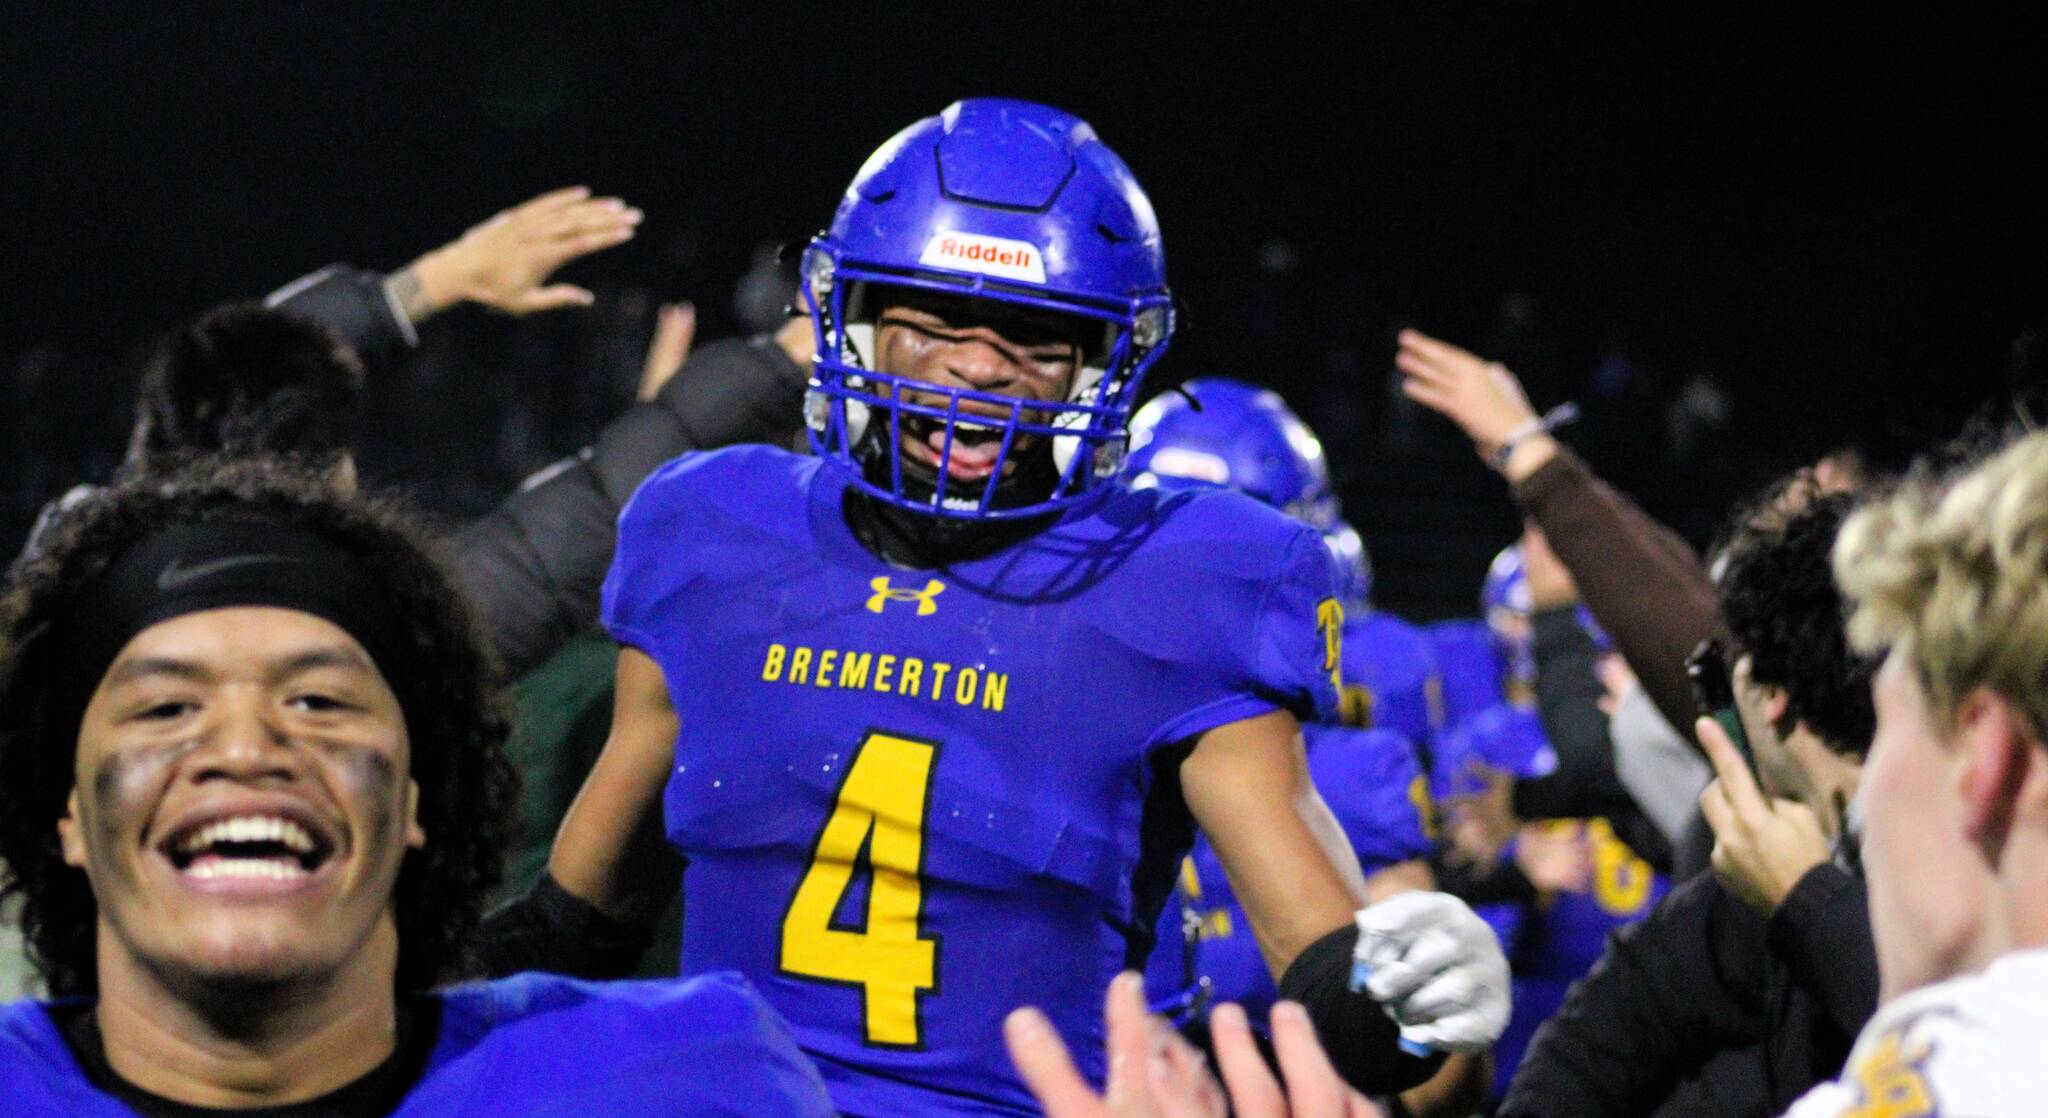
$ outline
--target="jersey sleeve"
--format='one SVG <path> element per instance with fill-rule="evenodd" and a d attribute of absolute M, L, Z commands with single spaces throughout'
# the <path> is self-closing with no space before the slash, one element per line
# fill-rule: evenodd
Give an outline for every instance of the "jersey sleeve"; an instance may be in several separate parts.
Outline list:
<path fill-rule="evenodd" d="M 1860 1036 L 1839 1078 L 1808 1093 L 1788 1113 L 1788 1118 L 1852 1118 L 1863 1115 L 1963 1115 L 2003 1118 L 2040 1113 L 2040 1098 L 2048 1080 L 2040 1071 L 2038 1009 L 2019 1015 L 1999 1013 L 2000 992 L 1987 991 L 1988 975 L 1925 989 L 1886 1006 Z"/>
<path fill-rule="evenodd" d="M 1325 546 L 1313 531 L 1305 530 L 1295 535 L 1284 554 L 1277 577 L 1258 613 L 1258 645 L 1254 656 L 1256 685 L 1261 692 L 1304 722 L 1327 723 L 1337 721 L 1340 710 L 1340 677 L 1342 658 L 1343 610 L 1336 596 L 1335 573 Z"/>

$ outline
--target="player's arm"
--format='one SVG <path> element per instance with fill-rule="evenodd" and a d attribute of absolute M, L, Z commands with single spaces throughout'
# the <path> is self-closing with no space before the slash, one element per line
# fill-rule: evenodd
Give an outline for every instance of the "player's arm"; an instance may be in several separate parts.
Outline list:
<path fill-rule="evenodd" d="M 615 977 L 631 972 L 652 938 L 652 926 L 679 886 L 680 863 L 661 836 L 660 798 L 672 760 L 678 722 L 659 666 L 645 654 L 628 646 L 620 652 L 612 729 L 604 749 L 564 819 L 544 874 L 531 893 L 488 917 L 481 934 L 480 954 L 490 975 L 537 969 L 588 977 Z"/>
<path fill-rule="evenodd" d="M 1272 712 L 1203 733 L 1181 769 L 1183 795 L 1218 854 L 1283 997 L 1303 1002 L 1347 1080 L 1367 1092 L 1392 1093 L 1423 1084 L 1444 1061 L 1432 1048 L 1482 1048 L 1497 1036 L 1506 1018 L 1506 965 L 1489 930 L 1459 902 L 1442 894 L 1406 891 L 1357 913 L 1373 899 L 1345 836 L 1310 780 L 1298 723 L 1285 712 Z M 1370 927 L 1387 946 L 1371 983 L 1352 988 L 1361 927 Z"/>

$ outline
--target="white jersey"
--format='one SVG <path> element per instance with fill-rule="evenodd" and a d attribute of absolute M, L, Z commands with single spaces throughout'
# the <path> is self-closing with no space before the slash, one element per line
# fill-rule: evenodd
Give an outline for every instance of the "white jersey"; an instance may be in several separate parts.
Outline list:
<path fill-rule="evenodd" d="M 2005 955 L 1980 974 L 1951 979 L 1901 997 L 1879 1011 L 1862 1031 L 1839 1080 L 1814 1088 L 1787 1112 L 1786 1118 L 2031 1118 L 2048 1114 L 2048 979 L 2048 947 Z"/>

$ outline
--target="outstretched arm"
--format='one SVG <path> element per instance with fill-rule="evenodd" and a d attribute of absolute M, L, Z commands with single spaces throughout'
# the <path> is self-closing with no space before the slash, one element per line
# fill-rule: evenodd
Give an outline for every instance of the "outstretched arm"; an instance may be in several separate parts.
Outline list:
<path fill-rule="evenodd" d="M 472 302 L 512 315 L 590 304 L 593 294 L 579 286 L 547 283 L 553 273 L 574 260 L 631 240 L 642 214 L 615 197 L 593 198 L 587 186 L 551 191 L 491 217 L 388 276 L 341 265 L 331 265 L 282 286 L 266 297 L 265 304 L 308 316 L 327 325 L 366 358 L 417 341 L 417 326 L 460 302 Z"/>
<path fill-rule="evenodd" d="M 1702 564 L 1679 537 L 1599 479 L 1550 435 L 1534 430 L 1538 417 L 1512 372 L 1455 346 L 1411 330 L 1402 331 L 1396 363 L 1406 377 L 1402 390 L 1410 397 L 1454 421 L 1473 442 L 1476 452 L 1508 482 L 1527 516 L 1539 526 L 1569 570 L 1588 605 L 1640 679 L 1646 691 L 1672 726 L 1690 728 L 1694 711 L 1683 659 L 1702 640 L 1723 630 L 1712 585 Z"/>

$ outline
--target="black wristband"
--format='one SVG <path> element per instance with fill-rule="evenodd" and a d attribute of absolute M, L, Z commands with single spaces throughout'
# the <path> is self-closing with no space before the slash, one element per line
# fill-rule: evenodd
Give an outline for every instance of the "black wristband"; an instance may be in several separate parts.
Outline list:
<path fill-rule="evenodd" d="M 1357 934 L 1356 927 L 1347 926 L 1330 932 L 1301 952 L 1286 971 L 1279 985 L 1280 996 L 1303 1004 L 1335 1069 L 1352 1087 L 1370 1095 L 1392 1095 L 1428 1080 L 1445 1061 L 1443 1053 L 1414 1056 L 1398 1047 L 1399 1028 L 1370 993 L 1349 989 Z"/>
<path fill-rule="evenodd" d="M 549 873 L 544 872 L 527 894 L 487 915 L 479 930 L 474 955 L 485 977 L 500 977 L 526 971 L 539 971 L 595 979 L 618 978 L 631 974 L 654 939 L 654 929 L 620 922 L 563 888 Z"/>

